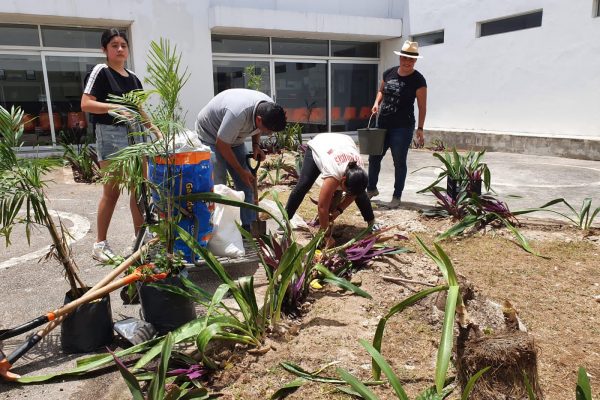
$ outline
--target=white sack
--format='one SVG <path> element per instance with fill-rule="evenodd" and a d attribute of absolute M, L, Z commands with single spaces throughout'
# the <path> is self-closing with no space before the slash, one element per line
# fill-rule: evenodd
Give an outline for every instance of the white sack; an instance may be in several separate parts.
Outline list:
<path fill-rule="evenodd" d="M 213 234 L 211 239 L 208 244 L 208 248 L 215 256 L 236 257 L 240 257 L 245 255 L 242 236 L 236 225 L 236 221 L 240 224 L 240 209 L 234 206 L 226 205 L 219 203 L 215 203 L 215 209 L 213 213 Z M 224 185 L 214 185 L 214 192 L 233 200 L 243 201 L 245 196 L 243 191 L 236 191 Z"/>

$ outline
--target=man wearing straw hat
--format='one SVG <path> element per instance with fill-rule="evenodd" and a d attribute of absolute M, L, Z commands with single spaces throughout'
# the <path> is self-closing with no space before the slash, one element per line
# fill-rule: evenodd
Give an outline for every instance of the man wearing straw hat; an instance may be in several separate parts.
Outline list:
<path fill-rule="evenodd" d="M 369 156 L 369 180 L 367 188 L 367 195 L 371 198 L 378 195 L 377 184 L 382 160 L 389 148 L 394 161 L 395 179 L 393 196 L 389 205 L 392 209 L 399 207 L 407 173 L 407 156 L 409 147 L 412 141 L 415 128 L 414 102 L 416 98 L 419 113 L 416 128 L 417 142 L 421 147 L 424 143 L 423 130 L 426 113 L 427 85 L 424 76 L 414 69 L 416 59 L 420 58 L 417 42 L 406 41 L 400 51 L 393 51 L 399 58 L 399 65 L 386 70 L 383 74 L 383 78 L 372 109 L 372 113 L 378 113 L 378 127 L 387 129 L 383 154 Z"/>

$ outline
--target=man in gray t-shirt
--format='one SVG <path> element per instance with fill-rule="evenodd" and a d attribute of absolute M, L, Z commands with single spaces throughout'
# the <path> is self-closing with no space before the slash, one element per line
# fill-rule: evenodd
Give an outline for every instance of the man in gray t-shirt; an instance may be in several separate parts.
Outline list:
<path fill-rule="evenodd" d="M 284 129 L 286 124 L 286 118 L 284 110 L 265 94 L 254 90 L 244 89 L 228 89 L 215 96 L 199 113 L 196 122 L 196 130 L 202 142 L 210 146 L 216 157 L 214 165 L 214 180 L 216 184 L 226 184 L 226 173 L 229 172 L 234 182 L 235 189 L 244 191 L 246 202 L 253 203 L 254 194 L 252 189 L 254 178 L 246 164 L 246 149 L 244 143 L 249 136 L 252 141 L 253 159 L 264 161 L 265 156 L 259 145 L 260 134 L 270 134 Z M 256 212 L 242 207 L 241 212 L 241 220 L 244 227 L 249 229 L 250 223 L 256 219 Z"/>

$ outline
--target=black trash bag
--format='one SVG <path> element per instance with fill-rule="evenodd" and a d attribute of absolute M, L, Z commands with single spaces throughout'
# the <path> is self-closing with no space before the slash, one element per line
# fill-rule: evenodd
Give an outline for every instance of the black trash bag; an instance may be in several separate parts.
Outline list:
<path fill-rule="evenodd" d="M 62 350 L 66 353 L 82 353 L 91 352 L 108 345 L 112 343 L 113 339 L 113 325 L 110 298 L 108 295 L 89 303 L 80 305 L 63 320 L 61 331 L 61 342 Z M 76 299 L 70 291 L 66 293 L 64 303 L 66 304 Z M 84 289 L 87 292 L 89 288 Z"/>
<path fill-rule="evenodd" d="M 152 324 L 160 336 L 172 331 L 184 324 L 196 318 L 196 314 L 193 301 L 188 298 L 156 287 L 150 286 L 150 283 L 141 283 L 138 288 L 142 310 L 142 315 L 144 320 Z M 186 289 L 179 276 L 170 276 L 156 283 L 158 284 L 171 285 Z"/>

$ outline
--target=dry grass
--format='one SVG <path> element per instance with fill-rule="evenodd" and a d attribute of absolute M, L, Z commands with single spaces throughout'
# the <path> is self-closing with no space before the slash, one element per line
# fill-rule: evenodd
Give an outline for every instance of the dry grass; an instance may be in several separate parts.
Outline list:
<path fill-rule="evenodd" d="M 543 227 L 532 225 L 521 228 L 522 232 L 531 240 L 532 246 L 547 258 L 531 256 L 516 245 L 506 231 L 491 231 L 465 238 L 446 240 L 441 244 L 452 260 L 458 273 L 463 275 L 472 283 L 479 294 L 500 303 L 506 298 L 514 305 L 533 338 L 537 347 L 539 381 L 546 400 L 574 398 L 578 366 L 584 366 L 592 377 L 592 389 L 597 397 L 600 392 L 600 329 L 599 304 L 592 296 L 600 294 L 600 274 L 598 270 L 600 244 L 584 238 L 579 230 L 553 225 Z M 449 225 L 449 221 L 423 219 L 417 212 L 404 210 L 375 211 L 379 218 L 390 224 L 399 224 L 398 232 L 410 237 L 410 241 L 402 244 L 416 251 L 396 258 L 375 262 L 371 269 L 361 271 L 357 275 L 362 281 L 362 288 L 373 295 L 372 301 L 343 293 L 332 287 L 311 293 L 311 309 L 299 320 L 288 323 L 302 325 L 296 334 L 277 338 L 272 344 L 275 349 L 260 357 L 240 353 L 232 368 L 215 377 L 214 385 L 232 399 L 268 398 L 274 391 L 295 378 L 277 365 L 283 361 L 291 361 L 308 370 L 315 370 L 332 361 L 365 380 L 370 378 L 370 358 L 357 341 L 362 338 L 372 340 L 378 320 L 390 307 L 420 288 L 414 285 L 402 286 L 383 281 L 381 275 L 394 275 L 422 281 L 437 280 L 436 266 L 419 249 L 414 238 L 415 232 L 429 244 L 438 232 Z M 383 353 L 401 379 L 410 398 L 432 384 L 436 351 L 440 333 L 440 316 L 432 312 L 432 304 L 425 302 L 395 316 L 389 321 L 384 338 Z M 331 385 L 310 383 L 291 395 L 289 399 L 339 399 L 349 397 L 334 390 Z M 365 225 L 356 209 L 349 209 L 338 221 L 338 243 L 354 234 Z M 308 195 L 298 213 L 308 219 L 315 215 L 316 207 L 308 201 Z M 374 389 L 382 399 L 394 398 L 390 387 L 386 385 Z M 278 187 L 279 196 L 284 204 L 290 188 Z M 335 377 L 335 370 L 331 367 L 325 373 Z M 316 196 L 318 189 L 313 188 L 312 195 Z M 457 391 L 450 398 L 459 398 Z"/>

